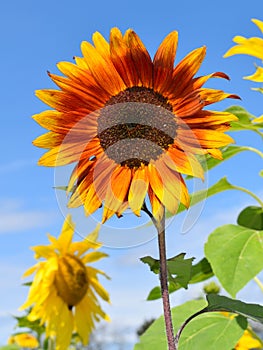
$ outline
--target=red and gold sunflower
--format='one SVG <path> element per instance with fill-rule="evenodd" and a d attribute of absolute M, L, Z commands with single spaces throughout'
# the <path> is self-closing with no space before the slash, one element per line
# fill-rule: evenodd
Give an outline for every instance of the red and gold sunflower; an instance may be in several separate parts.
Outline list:
<path fill-rule="evenodd" d="M 118 28 L 113 28 L 110 33 L 109 44 L 98 31 L 93 36 L 93 45 L 84 41 L 81 46 L 83 57 L 75 57 L 75 64 L 61 61 L 57 66 L 64 76 L 48 74 L 61 90 L 48 89 L 36 91 L 37 96 L 54 110 L 45 111 L 33 117 L 40 125 L 51 131 L 35 139 L 34 145 L 49 149 L 39 160 L 39 165 L 50 166 L 58 166 L 77 162 L 69 182 L 68 190 L 72 193 L 69 202 L 70 207 L 84 206 L 87 216 L 103 205 L 103 222 L 116 213 L 119 217 L 129 206 L 135 214 L 139 215 L 147 193 L 151 204 L 153 214 L 157 220 L 163 215 L 164 206 L 170 213 L 176 213 L 179 201 L 188 208 L 189 196 L 182 174 L 203 178 L 203 170 L 196 158 L 195 154 L 209 154 L 217 159 L 222 157 L 219 148 L 233 142 L 232 138 L 224 133 L 229 127 L 229 122 L 236 119 L 231 113 L 202 110 L 206 106 L 225 99 L 238 97 L 220 90 L 203 88 L 204 83 L 211 77 L 228 78 L 224 73 L 218 72 L 199 77 L 195 76 L 205 56 L 206 48 L 202 47 L 191 52 L 178 64 L 174 67 L 178 36 L 177 32 L 171 32 L 162 42 L 152 60 L 141 40 L 133 30 L 127 30 L 123 36 Z"/>

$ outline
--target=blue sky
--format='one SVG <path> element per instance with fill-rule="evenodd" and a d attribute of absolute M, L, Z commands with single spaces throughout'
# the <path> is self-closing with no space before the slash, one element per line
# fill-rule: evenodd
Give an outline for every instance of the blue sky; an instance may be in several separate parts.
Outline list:
<path fill-rule="evenodd" d="M 223 55 L 232 45 L 234 35 L 259 36 L 260 33 L 250 18 L 263 19 L 263 4 L 261 0 L 251 2 L 222 0 L 216 3 L 208 0 L 192 1 L 164 1 L 160 2 L 135 0 L 131 2 L 117 1 L 50 1 L 38 2 L 26 0 L 22 1 L 1 2 L 0 20 L 1 50 L 1 137 L 0 141 L 1 153 L 0 233 L 1 237 L 0 260 L 0 328 L 0 344 L 5 342 L 13 327 L 11 316 L 24 301 L 27 289 L 21 286 L 21 274 L 34 263 L 29 246 L 46 243 L 46 231 L 55 235 L 59 232 L 64 219 L 65 210 L 62 199 L 57 200 L 54 185 L 54 169 L 36 166 L 42 151 L 34 147 L 30 142 L 44 131 L 31 119 L 32 115 L 47 108 L 34 95 L 34 90 L 54 87 L 46 72 L 57 73 L 56 63 L 60 61 L 72 61 L 72 57 L 80 54 L 80 43 L 84 40 L 90 40 L 93 32 L 100 31 L 107 39 L 111 27 L 117 26 L 123 31 L 132 27 L 141 38 L 152 56 L 163 38 L 172 30 L 179 30 L 179 42 L 177 62 L 190 51 L 203 45 L 207 45 L 207 56 L 198 74 L 208 74 L 215 71 L 223 71 L 231 77 L 231 82 L 216 80 L 206 85 L 219 88 L 241 95 L 242 101 L 227 101 L 212 107 L 219 110 L 234 104 L 240 104 L 257 116 L 263 114 L 262 95 L 251 90 L 252 83 L 241 78 L 253 73 L 256 59 L 246 56 L 236 56 L 224 60 Z M 109 243 L 105 250 L 111 257 L 99 264 L 113 279 L 104 283 L 111 293 L 112 305 L 106 308 L 112 319 L 111 328 L 115 329 L 120 322 L 125 327 L 137 328 L 145 319 L 161 314 L 161 302 L 145 302 L 148 291 L 159 282 L 157 276 L 151 275 L 143 264 L 138 262 L 139 257 L 151 254 L 157 257 L 156 242 L 153 231 L 148 229 L 145 239 L 143 230 L 132 240 L 132 231 L 118 231 L 119 236 L 111 238 L 114 232 L 110 229 L 106 238 Z M 249 204 L 256 204 L 245 195 L 234 193 L 225 193 L 208 200 L 197 222 L 187 234 L 181 234 L 182 218 L 175 219 L 169 226 L 167 234 L 169 256 L 184 252 L 199 259 L 203 256 L 203 245 L 208 234 L 216 227 L 224 223 L 234 222 L 239 210 Z M 246 187 L 262 196 L 262 180 L 257 174 L 263 167 L 256 155 L 244 153 L 221 165 L 210 173 L 207 179 L 209 186 L 226 174 L 233 183 Z M 252 133 L 242 132 L 235 135 L 237 144 L 254 146 L 262 149 L 262 141 Z M 195 286 L 186 291 L 172 295 L 173 306 L 199 294 L 200 286 Z M 262 296 L 252 282 L 239 296 L 251 301 L 262 301 Z M 124 239 L 123 247 L 144 243 L 132 248 L 113 249 L 113 239 Z M 137 225 L 137 219 L 129 217 L 129 224 Z M 90 228 L 87 224 L 87 233 Z"/>

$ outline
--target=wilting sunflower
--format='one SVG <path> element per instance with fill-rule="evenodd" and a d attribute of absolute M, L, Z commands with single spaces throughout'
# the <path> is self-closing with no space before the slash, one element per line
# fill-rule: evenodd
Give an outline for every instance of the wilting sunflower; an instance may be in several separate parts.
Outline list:
<path fill-rule="evenodd" d="M 39 343 L 37 339 L 32 334 L 26 333 L 21 333 L 11 336 L 8 340 L 8 344 L 15 344 L 22 348 L 35 349 L 39 347 Z"/>
<path fill-rule="evenodd" d="M 96 293 L 105 300 L 109 302 L 109 296 L 98 280 L 98 274 L 105 274 L 101 271 L 85 264 L 99 260 L 107 255 L 101 252 L 86 252 L 89 250 L 98 248 L 102 245 L 96 242 L 98 230 L 96 230 L 81 242 L 72 242 L 74 230 L 74 225 L 71 220 L 70 216 L 67 216 L 60 235 L 58 238 L 48 235 L 50 244 L 33 247 L 36 259 L 43 259 L 24 273 L 24 277 L 35 274 L 29 293 L 27 301 L 21 306 L 21 310 L 33 306 L 28 318 L 32 321 L 40 319 L 42 324 L 46 324 L 46 337 L 54 337 L 56 342 L 56 350 L 64 350 L 69 346 L 73 330 L 77 332 L 80 337 L 83 344 L 87 344 L 89 339 L 90 334 L 94 328 L 95 321 L 102 319 L 108 320 L 108 316 L 103 312 L 99 304 Z"/>
<path fill-rule="evenodd" d="M 33 141 L 36 146 L 49 149 L 39 160 L 39 164 L 47 166 L 58 166 L 76 162 L 68 187 L 71 197 L 69 203 L 70 208 L 83 205 L 88 216 L 104 204 L 103 222 L 116 213 L 119 217 L 128 206 L 138 216 L 145 198 L 148 194 L 154 216 L 158 219 L 163 215 L 163 206 L 172 213 L 176 213 L 179 201 L 188 208 L 189 196 L 182 174 L 203 178 L 203 170 L 196 158 L 195 154 L 209 154 L 216 158 L 223 159 L 219 148 L 233 142 L 232 138 L 224 133 L 229 127 L 229 122 L 237 118 L 229 113 L 203 110 L 204 107 L 227 98 L 239 98 L 235 95 L 226 93 L 221 90 L 203 88 L 203 84 L 211 77 L 228 78 L 224 73 L 218 72 L 199 77 L 195 76 L 205 56 L 206 50 L 204 46 L 191 52 L 178 64 L 174 67 L 178 35 L 176 31 L 172 32 L 164 39 L 152 60 L 144 45 L 133 30 L 127 30 L 123 36 L 118 28 L 113 28 L 110 33 L 109 44 L 98 31 L 93 36 L 93 45 L 84 41 L 81 46 L 83 57 L 75 57 L 76 64 L 61 61 L 57 66 L 64 76 L 48 74 L 61 90 L 40 90 L 35 93 L 41 100 L 54 109 L 45 111 L 33 117 L 39 124 L 50 131 Z"/>

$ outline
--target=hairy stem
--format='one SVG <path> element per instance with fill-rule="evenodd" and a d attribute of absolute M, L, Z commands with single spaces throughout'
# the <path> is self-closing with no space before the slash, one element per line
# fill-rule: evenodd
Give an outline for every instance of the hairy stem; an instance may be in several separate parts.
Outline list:
<path fill-rule="evenodd" d="M 177 350 L 177 346 L 175 344 L 174 334 L 171 313 L 169 296 L 168 285 L 167 265 L 166 258 L 165 232 L 165 210 L 163 210 L 163 216 L 160 221 L 157 221 L 152 214 L 148 209 L 145 202 L 141 210 L 148 214 L 156 228 L 158 233 L 159 254 L 160 260 L 160 276 L 159 274 L 160 280 L 161 290 L 163 305 L 165 323 L 168 346 L 168 350 Z"/>

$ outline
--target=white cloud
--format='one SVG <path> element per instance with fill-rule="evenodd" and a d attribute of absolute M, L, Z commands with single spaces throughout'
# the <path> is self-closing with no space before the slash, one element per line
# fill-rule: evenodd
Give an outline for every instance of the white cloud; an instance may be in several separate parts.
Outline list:
<path fill-rule="evenodd" d="M 18 199 L 6 198 L 0 198 L 0 206 L 1 210 L 0 215 L 0 233 L 19 232 L 35 228 L 45 226 L 45 225 L 53 222 L 57 216 L 57 214 L 49 211 L 46 212 L 38 210 L 29 209 L 25 208 L 25 204 L 22 200 Z"/>

